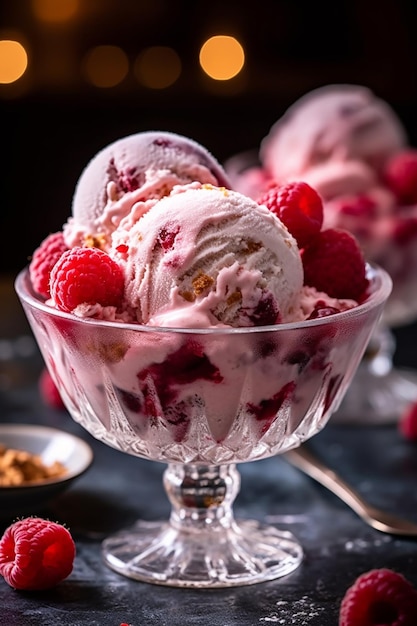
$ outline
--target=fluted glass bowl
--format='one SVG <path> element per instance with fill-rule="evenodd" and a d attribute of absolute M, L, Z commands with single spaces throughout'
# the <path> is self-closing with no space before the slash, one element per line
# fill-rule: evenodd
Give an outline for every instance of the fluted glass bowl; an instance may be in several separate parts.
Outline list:
<path fill-rule="evenodd" d="M 21 272 L 16 281 L 16 289 L 50 372 L 72 417 L 96 438 L 126 453 L 166 463 L 164 485 L 172 507 L 171 520 L 160 522 L 138 522 L 135 527 L 105 540 L 103 544 L 104 559 L 111 568 L 131 578 L 172 586 L 213 587 L 247 584 L 271 579 L 288 573 L 299 565 L 303 555 L 302 548 L 292 534 L 254 521 L 236 522 L 233 515 L 233 502 L 239 490 L 239 475 L 235 464 L 269 457 L 295 447 L 319 431 L 339 405 L 359 363 L 391 289 L 390 277 L 380 268 L 368 267 L 371 294 L 367 302 L 352 310 L 325 318 L 299 323 L 254 328 L 172 329 L 81 319 L 49 307 L 32 292 L 27 269 Z"/>

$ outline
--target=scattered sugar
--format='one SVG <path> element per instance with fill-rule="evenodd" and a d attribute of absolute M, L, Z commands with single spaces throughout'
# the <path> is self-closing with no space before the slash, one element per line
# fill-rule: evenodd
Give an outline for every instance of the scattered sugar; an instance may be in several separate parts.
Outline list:
<path fill-rule="evenodd" d="M 306 596 L 304 596 L 297 600 L 291 601 L 279 600 L 276 604 L 277 608 L 282 610 L 275 611 L 268 615 L 259 619 L 260 622 L 269 623 L 274 623 L 287 626 L 307 626 L 313 618 L 317 617 L 325 611 L 325 607 L 318 606 Z"/>
<path fill-rule="evenodd" d="M 361 553 L 369 550 L 369 548 L 375 548 L 383 546 L 388 543 L 392 542 L 392 538 L 388 536 L 380 536 L 382 537 L 371 541 L 367 541 L 363 539 L 358 538 L 353 540 L 349 540 L 345 542 L 344 546 L 346 550 L 350 552 Z"/>

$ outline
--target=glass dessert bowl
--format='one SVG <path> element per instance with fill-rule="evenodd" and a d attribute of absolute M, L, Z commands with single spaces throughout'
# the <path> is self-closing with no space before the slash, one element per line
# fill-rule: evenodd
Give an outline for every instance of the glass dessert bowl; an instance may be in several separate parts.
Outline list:
<path fill-rule="evenodd" d="M 280 454 L 298 445 L 319 431 L 339 405 L 352 379 L 391 289 L 391 279 L 382 269 L 368 266 L 370 294 L 366 302 L 349 311 L 304 322 L 249 328 L 170 329 L 78 318 L 50 307 L 32 291 L 27 269 L 20 273 L 16 281 L 16 289 L 46 363 L 73 418 L 96 438 L 122 452 L 168 464 L 162 480 L 172 507 L 170 519 L 162 522 L 139 522 L 133 527 L 106 539 L 102 545 L 104 559 L 109 567 L 130 578 L 170 586 L 203 588 L 224 587 L 262 582 L 288 574 L 301 564 L 304 550 L 292 534 L 253 520 L 234 520 L 233 503 L 241 485 L 236 464 Z"/>

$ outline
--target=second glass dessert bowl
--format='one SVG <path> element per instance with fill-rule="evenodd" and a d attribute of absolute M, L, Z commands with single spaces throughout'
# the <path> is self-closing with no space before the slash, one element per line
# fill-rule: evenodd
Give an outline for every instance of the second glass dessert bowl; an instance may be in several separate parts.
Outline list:
<path fill-rule="evenodd" d="M 396 423 L 410 404 L 417 401 L 417 372 L 394 365 L 396 347 L 395 330 L 417 320 L 417 215 L 409 219 L 405 216 L 389 228 L 380 228 L 379 237 L 369 243 L 365 238 L 362 243 L 365 251 L 374 258 L 376 263 L 388 272 L 393 282 L 392 292 L 387 302 L 381 319 L 372 335 L 355 377 L 337 413 L 337 418 L 340 422 L 373 424 Z M 361 240 L 360 230 L 356 235 Z"/>
<path fill-rule="evenodd" d="M 203 588 L 224 587 L 262 582 L 288 574 L 301 564 L 304 550 L 292 533 L 254 520 L 234 520 L 233 503 L 241 485 L 236 464 L 280 454 L 298 445 L 319 431 L 339 405 L 355 372 L 391 289 L 391 280 L 382 269 L 369 267 L 370 295 L 365 303 L 349 311 L 305 322 L 253 328 L 172 329 L 81 319 L 49 307 L 32 292 L 27 269 L 16 279 L 16 289 L 47 365 L 73 418 L 96 438 L 122 452 L 168 464 L 162 480 L 173 509 L 169 520 L 152 522 L 139 521 L 135 526 L 106 539 L 102 546 L 105 562 L 114 570 L 130 578 L 169 586 Z"/>
<path fill-rule="evenodd" d="M 329 213 L 327 227 L 341 228 L 352 233 L 361 245 L 367 260 L 388 272 L 393 282 L 393 288 L 380 321 L 371 337 L 358 371 L 335 417 L 339 422 L 346 423 L 381 424 L 398 422 L 405 409 L 417 400 L 417 373 L 413 370 L 399 367 L 394 364 L 396 346 L 395 329 L 417 321 L 417 206 L 401 208 L 392 215 L 383 211 L 374 216 L 372 212 L 356 215 L 354 210 L 338 212 L 334 209 L 324 208 Z M 260 163 L 258 150 L 248 150 L 230 157 L 225 166 L 233 187 L 252 198 L 260 197 L 271 181 Z"/>

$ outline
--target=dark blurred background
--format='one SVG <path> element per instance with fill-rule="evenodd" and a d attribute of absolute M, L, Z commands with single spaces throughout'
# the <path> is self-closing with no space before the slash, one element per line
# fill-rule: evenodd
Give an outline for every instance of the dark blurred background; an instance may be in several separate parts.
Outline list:
<path fill-rule="evenodd" d="M 143 130 L 167 130 L 187 135 L 202 143 L 221 161 L 242 150 L 256 147 L 269 128 L 293 101 L 309 90 L 325 84 L 346 82 L 366 85 L 392 105 L 407 127 L 411 143 L 417 144 L 417 70 L 417 2 L 400 0 L 317 2 L 294 0 L 260 0 L 250 7 L 238 0 L 201 2 L 181 0 L 29 0 L 3 1 L 0 5 L 0 38 L 17 38 L 28 51 L 28 68 L 20 80 L 12 84 L 0 84 L 0 109 L 2 154 L 1 177 L 1 271 L 12 275 L 25 265 L 30 254 L 47 233 L 60 229 L 70 212 L 73 190 L 82 169 L 95 152 L 120 136 Z M 206 39 L 215 34 L 227 34 L 237 38 L 245 50 L 245 65 L 238 76 L 228 81 L 216 81 L 206 75 L 199 66 L 199 50 Z M 165 46 L 175 51 L 181 63 L 181 72 L 173 84 L 163 89 L 149 88 L 139 82 L 132 69 L 139 54 L 149 46 Z M 111 87 L 96 87 L 86 78 L 85 60 L 92 48 L 102 45 L 118 46 L 128 59 L 128 70 L 123 80 Z M 48 4 L 64 7 L 69 3 L 75 12 L 61 22 L 48 17 Z"/>

